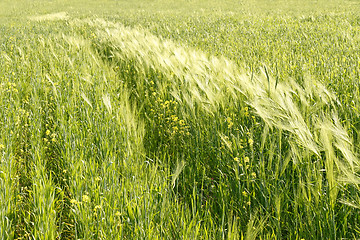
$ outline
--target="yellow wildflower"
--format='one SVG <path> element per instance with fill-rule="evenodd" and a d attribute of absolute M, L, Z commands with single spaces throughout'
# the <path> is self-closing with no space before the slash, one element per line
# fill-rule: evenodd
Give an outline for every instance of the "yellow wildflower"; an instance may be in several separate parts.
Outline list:
<path fill-rule="evenodd" d="M 82 197 L 82 201 L 86 203 L 91 201 L 90 197 L 86 195 L 83 195 Z"/>

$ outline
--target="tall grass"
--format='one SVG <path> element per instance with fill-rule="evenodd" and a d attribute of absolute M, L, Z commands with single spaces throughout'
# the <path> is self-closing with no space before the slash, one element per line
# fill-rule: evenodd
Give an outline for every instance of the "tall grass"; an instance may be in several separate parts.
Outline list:
<path fill-rule="evenodd" d="M 98 33 L 99 38 L 109 35 L 110 43 L 103 42 L 99 44 L 109 47 L 105 50 L 111 59 L 115 57 L 116 61 L 135 61 L 135 71 L 147 74 L 147 72 L 157 71 L 164 75 L 165 82 L 156 82 L 160 95 L 164 95 L 170 91 L 170 95 L 190 109 L 196 106 L 198 110 L 216 115 L 219 108 L 225 108 L 232 104 L 242 104 L 246 102 L 253 108 L 255 112 L 270 128 L 274 127 L 290 132 L 294 142 L 319 157 L 320 151 L 331 151 L 334 146 L 343 154 L 342 158 L 346 163 L 337 162 L 339 166 L 347 165 L 339 170 L 348 173 L 353 172 L 355 167 L 359 164 L 357 159 L 353 156 L 351 146 L 352 141 L 340 124 L 337 118 L 336 108 L 339 103 L 334 95 L 320 83 L 315 81 L 310 78 L 305 80 L 303 88 L 292 80 L 281 82 L 274 82 L 265 70 L 264 76 L 248 76 L 241 73 L 235 64 L 226 59 L 210 58 L 200 52 L 192 51 L 188 52 L 184 49 L 175 45 L 169 41 L 162 41 L 148 34 L 125 28 L 120 25 L 115 26 L 110 24 L 110 28 Z M 139 82 L 135 86 L 138 90 L 137 94 L 140 98 L 147 95 L 147 89 L 143 87 L 144 83 Z M 321 140 L 316 136 L 318 127 L 323 132 Z M 330 135 L 325 141 L 324 135 Z M 99 26 L 98 21 L 94 25 Z"/>
<path fill-rule="evenodd" d="M 154 72 L 163 75 L 155 83 L 150 83 L 158 88 L 151 92 L 139 82 L 131 82 L 131 87 L 136 89 L 136 99 L 145 104 L 149 100 L 142 97 L 160 94 L 159 102 L 163 98 L 178 102 L 181 109 L 177 112 L 179 119 L 185 118 L 185 122 L 195 122 L 198 133 L 208 124 L 198 124 L 208 117 L 219 125 L 221 124 L 221 116 L 226 108 L 245 108 L 245 103 L 252 107 L 255 113 L 263 122 L 267 130 L 275 128 L 280 130 L 280 139 L 286 137 L 285 146 L 277 146 L 283 156 L 287 156 L 282 172 L 285 172 L 289 160 L 293 161 L 295 168 L 299 164 L 305 164 L 309 170 L 301 169 L 301 175 L 309 175 L 308 171 L 320 171 L 325 167 L 328 198 L 321 200 L 315 196 L 315 201 L 325 201 L 332 215 L 334 210 L 338 192 L 338 176 L 342 174 L 342 180 L 356 184 L 356 174 L 359 164 L 358 159 L 353 155 L 352 140 L 338 120 L 336 109 L 340 105 L 335 96 L 321 84 L 309 78 L 304 81 L 304 86 L 300 86 L 294 80 L 279 82 L 272 80 L 265 69 L 263 76 L 245 75 L 238 69 L 237 65 L 228 60 L 209 57 L 198 51 L 187 51 L 167 40 L 162 41 L 152 36 L 148 33 L 123 27 L 119 25 L 96 21 L 91 25 L 97 27 L 101 24 L 106 29 L 97 33 L 100 39 L 99 50 L 104 53 L 104 58 L 116 64 L 130 61 L 133 65 L 129 68 L 136 73 L 143 75 L 145 79 L 154 79 Z M 228 149 L 228 154 L 233 157 L 243 153 L 237 149 L 235 153 L 232 145 L 240 146 L 243 140 L 236 137 L 229 138 L 220 129 L 211 132 L 212 140 L 222 140 Z M 273 151 L 267 154 L 265 144 L 267 136 L 267 131 L 255 140 L 262 141 L 261 151 L 263 159 L 273 155 Z M 327 224 L 328 232 L 336 236 L 335 222 L 332 218 Z M 315 186 L 307 200 L 325 190 L 320 186 Z M 252 160 L 256 161 L 253 151 L 253 139 L 249 137 L 248 141 Z M 323 176 L 316 174 L 315 179 L 309 180 L 321 185 Z M 181 151 L 186 157 L 203 159 L 201 155 L 191 154 Z M 313 170 L 310 164 L 314 161 L 320 161 L 321 165 Z M 199 147 L 199 141 L 208 141 L 205 136 L 193 142 Z M 193 169 L 199 169 L 198 161 L 191 163 Z M 165 154 L 176 156 L 174 150 L 169 152 L 165 150 Z M 275 201 L 278 209 L 280 198 L 276 196 Z M 149 137 L 152 143 L 159 136 Z M 214 162 L 206 162 L 202 164 L 211 166 Z M 214 173 L 209 175 L 214 177 L 219 174 Z M 275 167 L 279 169 L 280 160 Z M 312 189 L 310 182 L 307 188 Z M 251 176 L 257 176 L 254 171 Z M 168 148 L 172 148 L 170 141 Z M 303 181 L 300 177 L 300 186 Z M 150 112 L 152 104 L 150 99 Z M 281 211 L 277 209 L 279 216 Z"/>
<path fill-rule="evenodd" d="M 133 28 L 100 19 L 74 19 L 62 13 L 34 17 L 20 28 L 6 25 L 1 30 L 5 37 L 1 39 L 0 58 L 4 66 L 0 71 L 0 123 L 0 181 L 1 187 L 0 238 L 63 239 L 324 239 L 355 238 L 359 233 L 359 163 L 356 144 L 348 125 L 343 120 L 344 106 L 338 95 L 312 76 L 294 80 L 288 77 L 279 78 L 272 75 L 269 67 L 260 68 L 262 72 L 252 71 L 229 58 L 218 56 L 156 36 L 141 27 Z"/>

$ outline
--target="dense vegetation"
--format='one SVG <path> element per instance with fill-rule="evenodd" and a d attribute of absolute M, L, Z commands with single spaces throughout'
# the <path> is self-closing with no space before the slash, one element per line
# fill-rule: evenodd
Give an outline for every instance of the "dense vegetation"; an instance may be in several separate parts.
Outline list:
<path fill-rule="evenodd" d="M 359 83 L 360 55 L 360 3 L 356 1 L 261 1 L 147 1 L 42 1 L 21 0 L 0 2 L 0 239 L 327 239 L 356 238 L 360 236 Z"/>

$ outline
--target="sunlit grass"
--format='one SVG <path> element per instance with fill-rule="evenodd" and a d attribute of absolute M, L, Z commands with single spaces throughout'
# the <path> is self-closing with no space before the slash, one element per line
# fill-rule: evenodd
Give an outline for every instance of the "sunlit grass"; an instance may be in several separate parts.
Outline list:
<path fill-rule="evenodd" d="M 47 2 L 39 0 L 31 2 L 3 2 L 9 11 L 1 10 L 0 71 L 0 239 L 327 239 L 356 238 L 360 233 L 360 188 L 358 149 L 359 105 L 358 73 L 360 61 L 359 17 L 355 10 L 358 6 L 347 1 L 333 1 L 328 4 L 292 1 L 279 7 L 273 5 L 266 8 L 263 1 L 251 1 L 241 4 L 236 1 L 185 1 L 176 3 L 157 1 L 108 1 L 100 3 L 89 1 L 85 8 L 82 1 Z"/>

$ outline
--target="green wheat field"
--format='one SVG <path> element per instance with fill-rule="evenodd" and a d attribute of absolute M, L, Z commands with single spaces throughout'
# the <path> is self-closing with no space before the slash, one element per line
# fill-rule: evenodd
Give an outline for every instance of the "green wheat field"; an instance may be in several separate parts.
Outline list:
<path fill-rule="evenodd" d="M 0 0 L 0 239 L 190 239 L 292 239 L 301 240 L 324 239 L 360 239 L 360 0 L 352 0 L 107 0 Z"/>

